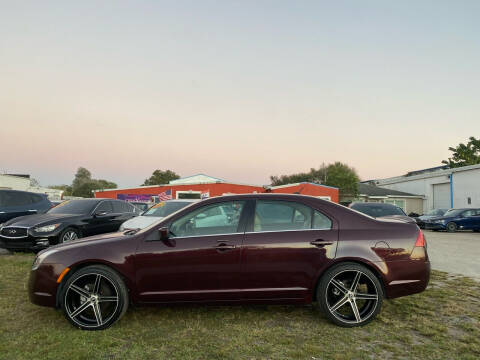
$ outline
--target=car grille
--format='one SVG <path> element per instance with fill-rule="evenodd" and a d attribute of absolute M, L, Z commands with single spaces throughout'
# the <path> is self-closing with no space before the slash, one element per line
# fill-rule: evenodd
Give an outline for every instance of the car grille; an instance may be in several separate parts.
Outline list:
<path fill-rule="evenodd" d="M 4 227 L 1 232 L 1 236 L 9 238 L 23 238 L 28 236 L 27 228 L 11 227 Z"/>

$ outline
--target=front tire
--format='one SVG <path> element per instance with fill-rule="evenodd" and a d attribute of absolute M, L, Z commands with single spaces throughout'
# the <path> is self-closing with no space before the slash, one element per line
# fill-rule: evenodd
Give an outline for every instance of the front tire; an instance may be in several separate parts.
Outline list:
<path fill-rule="evenodd" d="M 332 322 L 343 327 L 353 327 L 365 325 L 374 319 L 381 309 L 383 298 L 383 289 L 381 283 L 374 273 L 364 266 L 354 263 L 345 263 L 336 266 L 330 269 L 323 275 L 317 288 L 317 300 L 321 309 Z"/>
<path fill-rule="evenodd" d="M 71 227 L 68 227 L 62 231 L 59 237 L 59 243 L 64 243 L 72 241 L 77 239 L 81 237 L 80 231 L 76 229 Z"/>
<path fill-rule="evenodd" d="M 446 226 L 446 230 L 449 232 L 456 232 L 457 230 L 457 225 L 453 222 L 449 222 Z"/>
<path fill-rule="evenodd" d="M 127 310 L 129 301 L 127 288 L 124 282 L 116 272 L 106 266 L 98 265 L 94 265 L 80 269 L 68 278 L 62 289 L 61 302 L 61 307 L 67 320 L 73 325 L 83 330 L 101 330 L 109 327 L 121 318 Z"/>

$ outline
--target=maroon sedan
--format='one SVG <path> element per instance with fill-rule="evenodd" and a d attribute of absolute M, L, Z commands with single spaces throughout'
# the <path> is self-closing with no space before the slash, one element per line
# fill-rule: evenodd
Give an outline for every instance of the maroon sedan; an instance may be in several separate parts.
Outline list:
<path fill-rule="evenodd" d="M 78 328 L 94 330 L 106 328 L 118 320 L 125 312 L 129 304 L 188 303 L 192 302 L 227 303 L 309 304 L 316 301 L 331 321 L 339 325 L 349 327 L 363 325 L 372 320 L 380 310 L 383 298 L 394 298 L 424 291 L 429 280 L 430 268 L 424 236 L 416 224 L 397 220 L 376 219 L 336 204 L 308 196 L 276 194 L 251 194 L 217 197 L 195 203 L 144 229 L 87 238 L 52 247 L 39 253 L 34 262 L 29 281 L 30 300 L 35 304 L 61 308 L 69 321 Z"/>

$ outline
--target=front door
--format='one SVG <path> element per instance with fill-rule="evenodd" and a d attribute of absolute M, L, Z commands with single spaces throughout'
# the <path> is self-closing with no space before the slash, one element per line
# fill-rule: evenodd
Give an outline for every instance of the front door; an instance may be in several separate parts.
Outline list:
<path fill-rule="evenodd" d="M 140 302 L 147 302 L 221 300 L 234 300 L 238 298 L 238 291 L 240 284 L 240 256 L 244 235 L 245 201 L 229 201 L 206 205 L 173 219 L 169 224 L 170 235 L 168 239 L 162 240 L 157 232 L 153 232 L 149 238 L 140 244 L 136 255 L 137 273 L 137 286 Z"/>
<path fill-rule="evenodd" d="M 244 298 L 253 299 L 270 299 L 281 300 L 306 299 L 310 294 L 320 270 L 334 258 L 338 239 L 338 228 L 335 221 L 331 219 L 324 214 L 301 203 L 292 201 L 257 200 L 254 214 L 253 225 L 247 231 L 245 237 L 242 258 L 242 269 L 244 284 Z"/>

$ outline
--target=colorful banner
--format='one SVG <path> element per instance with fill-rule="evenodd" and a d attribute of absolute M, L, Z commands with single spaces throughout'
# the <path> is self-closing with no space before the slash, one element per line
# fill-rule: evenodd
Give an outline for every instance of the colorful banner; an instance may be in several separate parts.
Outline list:
<path fill-rule="evenodd" d="M 142 194 L 117 194 L 117 199 L 122 200 L 129 202 L 151 202 L 154 195 Z"/>

